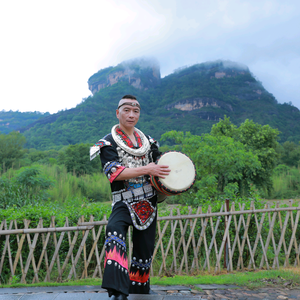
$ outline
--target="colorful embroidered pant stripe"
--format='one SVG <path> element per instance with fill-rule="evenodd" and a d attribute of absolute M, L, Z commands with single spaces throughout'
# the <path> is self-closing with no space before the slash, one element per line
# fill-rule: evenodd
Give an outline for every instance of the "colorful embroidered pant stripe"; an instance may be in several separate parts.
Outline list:
<path fill-rule="evenodd" d="M 114 291 L 122 292 L 124 294 L 148 294 L 150 290 L 150 282 L 149 278 L 152 256 L 154 249 L 156 226 L 156 217 L 152 224 L 145 230 L 137 230 L 134 226 L 133 229 L 132 239 L 133 245 L 133 252 L 129 270 L 127 269 L 128 263 L 126 248 L 126 240 L 128 227 L 132 225 L 132 222 L 127 205 L 120 201 L 115 204 L 109 219 L 106 231 L 106 240 L 105 244 L 106 248 L 105 261 L 105 267 L 102 284 L 102 288 L 107 289 L 110 295 Z M 156 206 L 156 196 L 149 200 Z"/>

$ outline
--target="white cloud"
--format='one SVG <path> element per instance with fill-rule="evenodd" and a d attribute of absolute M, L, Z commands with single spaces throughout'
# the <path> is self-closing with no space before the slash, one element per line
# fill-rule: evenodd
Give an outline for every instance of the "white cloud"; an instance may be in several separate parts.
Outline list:
<path fill-rule="evenodd" d="M 300 108 L 300 92 L 298 71 L 300 66 L 300 29 L 299 23 L 300 2 L 295 0 L 282 1 L 276 0 L 215 0 L 211 1 L 173 0 L 89 0 L 85 1 L 73 0 L 26 0 L 0 2 L 0 85 L 0 109 L 25 111 L 32 110 L 55 112 L 62 109 L 73 107 L 89 94 L 87 83 L 88 78 L 100 69 L 117 64 L 124 60 L 147 55 L 157 57 L 160 63 L 162 76 L 168 74 L 178 67 L 219 59 L 236 61 L 246 65 L 279 100 L 284 102 L 286 97 Z"/>

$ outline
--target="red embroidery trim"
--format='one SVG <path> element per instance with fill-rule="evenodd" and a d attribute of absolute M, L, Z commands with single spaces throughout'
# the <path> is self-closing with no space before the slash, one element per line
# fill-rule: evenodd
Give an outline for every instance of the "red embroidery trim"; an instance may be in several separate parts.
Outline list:
<path fill-rule="evenodd" d="M 125 168 L 124 166 L 119 166 L 115 172 L 110 174 L 110 177 L 109 180 L 111 184 L 119 175 Z"/>
<path fill-rule="evenodd" d="M 113 260 L 120 264 L 123 267 L 128 270 L 128 260 L 126 255 L 124 252 L 121 256 L 121 253 L 118 251 L 117 250 L 116 245 L 114 248 L 108 251 L 106 251 L 104 265 L 105 268 L 106 264 L 108 259 Z"/>
<path fill-rule="evenodd" d="M 131 148 L 135 148 L 132 142 L 128 136 L 123 130 L 118 127 L 116 129 L 116 133 L 120 136 L 126 145 Z M 135 131 L 134 130 L 134 135 L 136 139 L 138 146 L 138 147 L 142 147 L 142 142 L 141 138 L 137 132 Z"/>
<path fill-rule="evenodd" d="M 149 277 L 149 271 L 145 273 L 142 276 L 139 271 L 139 269 L 136 273 L 132 272 L 130 272 L 129 276 L 131 281 L 134 281 L 144 283 L 148 281 Z"/>

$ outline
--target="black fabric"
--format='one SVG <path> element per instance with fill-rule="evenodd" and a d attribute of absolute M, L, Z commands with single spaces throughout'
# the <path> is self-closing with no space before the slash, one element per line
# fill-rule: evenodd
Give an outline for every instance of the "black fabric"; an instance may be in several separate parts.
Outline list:
<path fill-rule="evenodd" d="M 115 162 L 119 163 L 119 159 L 117 151 L 117 145 L 114 140 L 111 134 L 109 134 L 102 139 L 109 141 L 111 144 L 111 146 L 105 146 L 101 148 L 100 156 L 102 164 L 102 167 L 104 167 L 106 163 L 111 162 Z M 150 143 L 151 146 L 148 154 L 150 161 L 151 162 L 155 162 L 161 154 L 161 153 L 158 149 L 157 145 L 154 143 Z M 118 181 L 116 180 L 111 183 L 111 191 L 113 192 L 121 190 L 125 188 L 124 181 Z M 150 140 L 150 136 L 146 136 L 149 140 Z"/>
<path fill-rule="evenodd" d="M 107 225 L 106 234 L 106 242 L 105 267 L 102 284 L 102 288 L 107 289 L 110 296 L 114 293 L 118 292 L 127 295 L 130 293 L 135 294 L 149 294 L 150 290 L 150 266 L 152 262 L 152 257 L 154 249 L 156 226 L 156 213 L 155 218 L 149 227 L 144 230 L 137 230 L 133 225 L 131 216 L 126 203 L 120 201 L 115 203 Z M 114 162 L 120 164 L 117 149 L 117 145 L 113 139 L 112 135 L 109 134 L 103 138 L 111 143 L 111 145 L 106 145 L 101 148 L 100 156 L 103 168 L 108 163 Z M 128 271 L 127 249 L 125 244 L 129 225 L 133 227 L 132 241 L 133 243 L 133 252 L 129 270 Z M 151 137 L 147 136 L 151 146 L 150 150 L 147 154 L 150 162 L 155 162 L 161 154 L 155 141 Z M 120 181 L 114 180 L 111 184 L 111 188 L 112 192 L 120 191 L 125 188 L 125 181 Z M 157 202 L 157 195 L 147 200 L 156 208 Z"/>
<path fill-rule="evenodd" d="M 106 244 L 106 255 L 109 259 L 107 259 L 102 282 L 102 288 L 112 291 L 120 292 L 126 295 L 131 294 L 149 294 L 150 290 L 150 265 L 151 265 L 154 248 L 156 228 L 156 216 L 155 219 L 151 225 L 145 230 L 141 231 L 133 227 L 132 237 L 133 249 L 132 258 L 129 271 L 124 268 L 118 261 L 120 261 L 119 257 L 127 258 L 126 248 L 124 251 L 118 242 Z M 122 202 L 117 202 L 114 206 L 107 225 L 106 233 L 106 237 L 109 237 L 113 235 L 118 237 L 122 236 L 122 239 L 127 236 L 128 227 L 133 224 L 128 211 L 127 206 Z M 156 206 L 157 197 L 156 196 L 150 199 L 152 205 Z M 109 254 L 113 252 L 117 253 L 111 260 Z M 134 280 L 130 280 L 130 276 L 134 278 Z M 110 260 L 110 264 L 107 263 Z"/>

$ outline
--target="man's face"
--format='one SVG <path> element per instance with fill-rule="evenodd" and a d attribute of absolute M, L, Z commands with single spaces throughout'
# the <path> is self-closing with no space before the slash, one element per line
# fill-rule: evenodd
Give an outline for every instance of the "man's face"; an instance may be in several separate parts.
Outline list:
<path fill-rule="evenodd" d="M 116 114 L 119 121 L 120 126 L 126 129 L 132 129 L 137 123 L 139 119 L 140 114 L 140 110 L 139 107 L 128 105 L 123 105 L 123 106 L 116 110 Z M 138 103 L 136 100 L 128 99 L 122 99 L 122 102 Z"/>

